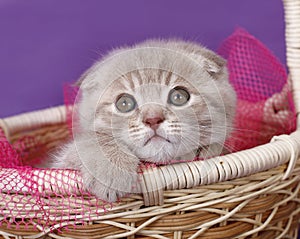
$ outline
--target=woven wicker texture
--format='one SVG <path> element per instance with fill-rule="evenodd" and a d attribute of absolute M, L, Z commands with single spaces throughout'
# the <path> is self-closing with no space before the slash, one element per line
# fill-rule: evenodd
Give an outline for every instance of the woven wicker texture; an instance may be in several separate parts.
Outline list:
<path fill-rule="evenodd" d="M 23 214 L 40 218 L 26 227 L 24 223 L 12 224 L 8 229 L 4 223 L 2 227 L 2 234 L 7 236 L 11 234 L 32 235 L 33 239 L 47 234 L 51 236 L 59 235 L 75 238 L 90 238 L 94 236 L 99 237 L 117 238 L 134 235 L 138 238 L 186 238 L 195 235 L 195 237 L 230 238 L 241 234 L 258 236 L 262 238 L 275 238 L 275 235 L 285 234 L 288 230 L 292 238 L 296 235 L 296 231 L 289 228 L 296 228 L 299 211 L 299 202 L 297 198 L 299 193 L 299 164 L 286 181 L 281 179 L 287 173 L 285 165 L 271 170 L 231 181 L 181 190 L 168 190 L 163 192 L 164 206 L 143 207 L 144 203 L 142 197 L 137 195 L 126 199 L 110 208 L 110 207 L 99 210 L 99 203 L 95 198 L 83 197 L 84 208 L 77 197 L 68 196 L 68 200 L 58 199 L 56 201 L 50 200 L 49 194 L 55 193 L 64 195 L 63 185 L 59 185 L 59 181 L 51 181 L 51 171 L 33 170 L 30 175 L 45 179 L 38 187 L 40 194 L 39 200 L 48 201 L 47 208 L 42 209 L 31 195 L 18 194 L 2 195 L 2 206 L 8 200 L 12 215 L 16 215 L 21 212 L 18 207 L 22 207 Z M 82 192 L 82 185 L 78 183 L 78 175 L 71 171 L 63 170 L 56 172 L 56 179 L 60 174 L 62 179 L 68 179 L 68 185 L 72 185 L 74 195 Z M 278 139 L 273 143 L 278 152 L 286 151 L 286 157 L 290 158 L 291 151 L 297 150 L 291 144 L 288 148 L 285 139 Z M 89 212 L 93 212 L 85 226 L 74 229 L 70 227 L 57 232 L 55 229 L 73 222 L 82 223 L 81 219 Z M 8 181 L 18 178 L 17 171 L 12 169 L 1 172 L 7 174 Z M 56 124 L 56 130 L 52 128 L 49 134 L 61 135 L 61 124 Z M 61 223 L 70 205 L 71 216 L 72 220 Z M 53 136 L 53 144 L 58 143 Z M 44 215 L 45 210 L 52 214 Z M 43 228 L 46 223 L 52 226 Z M 43 138 L 49 138 L 45 132 Z M 293 136 L 299 139 L 299 134 Z M 256 157 L 261 158 L 257 152 Z M 41 219 L 51 220 L 46 222 Z M 210 180 L 206 178 L 203 182 Z M 68 132 L 67 127 L 64 132 Z"/>
<path fill-rule="evenodd" d="M 2 168 L 0 172 L 0 187 L 1 221 L 0 234 L 4 238 L 62 238 L 229 238 L 297 238 L 297 231 L 300 212 L 300 161 L 298 160 L 300 144 L 300 132 L 296 131 L 290 135 L 275 136 L 270 143 L 246 150 L 207 160 L 157 167 L 144 167 L 141 175 L 142 195 L 132 195 L 113 205 L 105 203 L 84 191 L 79 172 L 68 170 L 48 170 L 34 169 L 18 165 L 38 162 L 69 137 L 68 118 L 69 107 L 57 107 L 0 120 L 0 126 L 5 134 L 0 135 L 1 141 L 0 161 L 6 158 L 13 159 L 9 168 Z M 300 77 L 299 31 L 300 27 L 300 0 L 285 1 L 288 62 L 297 112 L 300 110 L 296 79 Z M 288 87 L 284 87 L 284 80 L 281 88 L 285 99 L 289 98 Z M 281 102 L 282 94 L 277 95 L 268 103 Z"/>

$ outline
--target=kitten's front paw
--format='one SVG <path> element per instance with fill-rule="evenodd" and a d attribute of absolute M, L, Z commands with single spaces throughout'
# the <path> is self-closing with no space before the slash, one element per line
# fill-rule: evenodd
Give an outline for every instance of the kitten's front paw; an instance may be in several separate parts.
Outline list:
<path fill-rule="evenodd" d="M 115 202 L 124 197 L 128 196 L 130 194 L 127 192 L 120 191 L 104 186 L 105 185 L 95 183 L 91 188 L 88 188 L 88 191 L 96 196 L 102 200 L 103 200 L 110 203 Z"/>
<path fill-rule="evenodd" d="M 86 134 L 78 135 L 68 149 L 64 154 L 60 161 L 65 161 L 64 158 L 72 158 L 66 166 L 72 166 L 80 171 L 83 181 L 84 188 L 101 199 L 110 202 L 114 202 L 123 197 L 131 193 L 140 193 L 138 166 L 139 164 L 139 159 L 126 151 L 120 149 L 119 145 L 115 144 L 113 140 L 111 140 L 112 136 L 111 136 L 108 141 L 105 135 L 100 138 L 103 142 L 98 142 L 97 140 L 93 140 L 94 135 Z"/>
<path fill-rule="evenodd" d="M 83 174 L 83 180 L 84 186 L 88 191 L 96 196 L 101 199 L 108 202 L 115 202 L 122 198 L 127 196 L 132 193 L 141 193 L 139 182 L 139 177 L 138 173 L 134 173 L 130 172 L 124 178 L 124 175 L 113 176 L 114 173 L 109 174 L 104 177 L 99 176 L 97 177 L 92 176 L 88 173 Z"/>

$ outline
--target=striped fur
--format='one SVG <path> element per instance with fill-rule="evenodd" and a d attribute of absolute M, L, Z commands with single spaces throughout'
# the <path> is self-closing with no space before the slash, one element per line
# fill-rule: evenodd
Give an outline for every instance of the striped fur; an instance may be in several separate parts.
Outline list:
<path fill-rule="evenodd" d="M 136 183 L 138 178 L 137 169 L 141 160 L 160 164 L 183 160 L 191 160 L 198 153 L 201 157 L 205 158 L 217 155 L 222 152 L 225 140 L 231 131 L 235 108 L 236 100 L 235 92 L 229 83 L 225 60 L 214 53 L 195 43 L 176 40 L 150 40 L 131 47 L 120 48 L 113 51 L 100 61 L 95 63 L 83 76 L 80 81 L 82 96 L 79 100 L 77 112 L 79 118 L 73 141 L 66 145 L 57 157 L 57 166 L 81 169 L 86 187 L 104 200 L 113 201 L 127 193 L 136 192 L 140 190 Z M 168 100 L 169 92 L 176 87 L 182 87 L 190 93 L 190 100 L 183 106 L 173 106 Z M 135 98 L 137 105 L 133 111 L 126 113 L 120 113 L 114 104 L 123 93 L 131 95 Z M 145 124 L 145 119 L 151 119 L 157 117 L 163 119 L 156 130 Z"/>

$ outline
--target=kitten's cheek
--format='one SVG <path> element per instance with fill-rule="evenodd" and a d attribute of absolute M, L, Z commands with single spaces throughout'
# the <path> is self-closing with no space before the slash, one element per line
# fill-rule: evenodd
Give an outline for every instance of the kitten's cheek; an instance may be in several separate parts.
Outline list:
<path fill-rule="evenodd" d="M 177 145 L 181 144 L 183 139 L 181 135 L 169 135 L 168 138 L 171 143 L 175 145 Z"/>

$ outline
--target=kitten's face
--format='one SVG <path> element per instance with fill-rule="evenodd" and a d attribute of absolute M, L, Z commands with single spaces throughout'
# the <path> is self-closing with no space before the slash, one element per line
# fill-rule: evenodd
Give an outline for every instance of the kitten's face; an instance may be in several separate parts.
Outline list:
<path fill-rule="evenodd" d="M 169 57 L 169 52 L 164 55 L 164 50 L 156 49 L 158 52 L 144 53 L 134 53 L 128 62 L 116 60 L 114 66 L 120 77 L 108 79 L 112 76 L 106 69 L 114 69 L 106 65 L 100 70 L 93 72 L 93 84 L 88 83 L 89 87 L 83 88 L 83 98 L 81 102 L 81 115 L 85 116 L 81 122 L 83 128 L 97 132 L 99 145 L 108 144 L 118 145 L 118 149 L 135 156 L 142 160 L 158 163 L 166 163 L 172 160 L 181 158 L 187 161 L 186 155 L 195 153 L 199 148 L 201 149 L 213 144 L 223 144 L 229 133 L 228 126 L 231 126 L 235 103 L 235 95 L 228 82 L 226 70 L 220 67 L 214 62 L 210 66 L 204 61 L 194 68 L 189 65 L 184 58 Z M 101 77 L 106 80 L 107 84 L 97 85 L 97 77 Z M 153 62 L 157 65 L 153 67 L 146 67 Z"/>
<path fill-rule="evenodd" d="M 103 97 L 99 102 L 99 113 L 101 119 L 97 125 L 99 131 L 104 128 L 111 128 L 115 141 L 120 145 L 120 149 L 125 146 L 132 153 L 142 160 L 154 162 L 164 163 L 183 155 L 193 152 L 201 144 L 205 145 L 209 144 L 210 136 L 210 119 L 207 105 L 195 88 L 188 82 L 172 73 L 164 72 L 160 70 L 150 69 L 131 72 L 111 84 L 107 89 Z M 208 130 L 203 129 L 204 123 Z M 105 115 L 108 117 L 101 117 L 100 115 Z"/>

